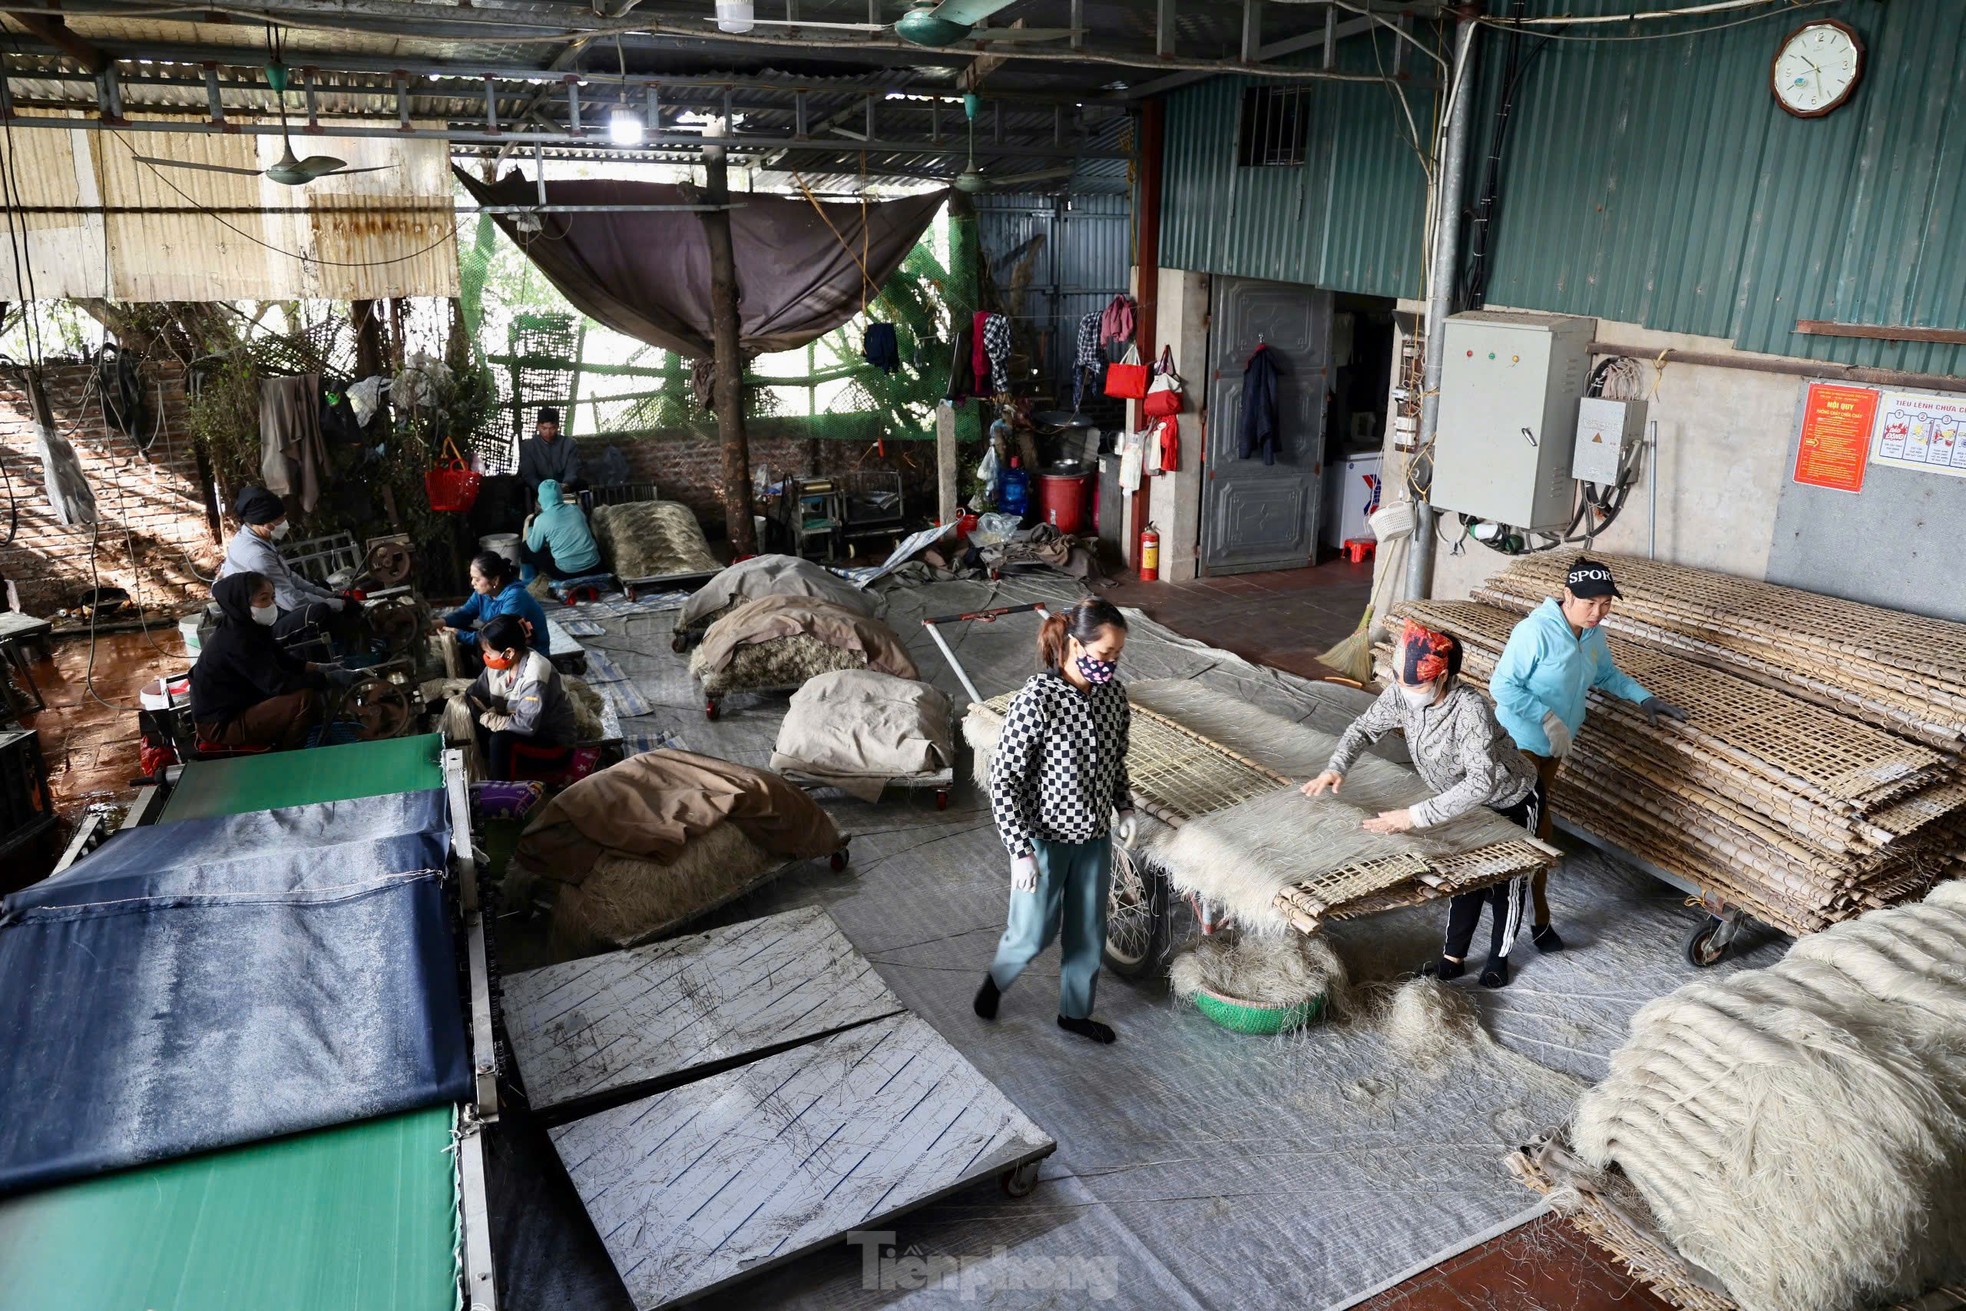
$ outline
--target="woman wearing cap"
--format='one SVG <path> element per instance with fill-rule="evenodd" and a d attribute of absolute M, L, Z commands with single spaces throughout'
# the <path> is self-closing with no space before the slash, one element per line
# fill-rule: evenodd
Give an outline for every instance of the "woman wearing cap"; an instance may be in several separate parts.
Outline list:
<path fill-rule="evenodd" d="M 1595 689 L 1638 705 L 1655 725 L 1661 716 L 1684 721 L 1686 710 L 1658 698 L 1617 668 L 1601 626 L 1611 612 L 1613 599 L 1621 597 L 1610 569 L 1601 563 L 1581 557 L 1570 566 L 1561 598 L 1550 598 L 1514 627 L 1489 683 L 1498 719 L 1524 753 L 1531 757 L 1546 792 L 1586 717 L 1588 692 Z M 1532 880 L 1535 911 L 1532 939 L 1543 952 L 1561 951 L 1563 943 L 1551 923 L 1544 869 Z M 1537 836 L 1548 838 L 1551 820 L 1545 808 Z"/>
<path fill-rule="evenodd" d="M 1369 832 L 1392 833 L 1434 827 L 1484 806 L 1534 832 L 1544 807 L 1544 792 L 1534 768 L 1503 731 L 1485 698 L 1458 682 L 1462 651 L 1456 638 L 1408 621 L 1395 651 L 1395 681 L 1344 733 L 1324 772 L 1301 788 L 1306 795 L 1340 791 L 1345 773 L 1367 745 L 1396 730 L 1403 733 L 1416 770 L 1436 795 L 1409 808 L 1384 812 L 1361 823 Z M 1494 989 L 1510 982 L 1509 952 L 1520 928 L 1528 894 L 1528 877 L 1519 877 L 1493 887 L 1460 894 L 1452 899 L 1441 956 L 1429 969 L 1443 979 L 1460 976 L 1484 904 L 1492 906 L 1490 950 L 1479 982 Z"/>
<path fill-rule="evenodd" d="M 249 572 L 261 575 L 273 585 L 278 616 L 272 626 L 272 636 L 283 648 L 321 660 L 332 658 L 330 633 L 346 638 L 353 634 L 352 620 L 359 611 L 359 596 L 350 592 L 338 593 L 316 584 L 291 568 L 276 545 L 290 534 L 290 526 L 283 501 L 261 486 L 243 487 L 235 501 L 234 513 L 240 524 L 215 575 L 215 581 Z"/>

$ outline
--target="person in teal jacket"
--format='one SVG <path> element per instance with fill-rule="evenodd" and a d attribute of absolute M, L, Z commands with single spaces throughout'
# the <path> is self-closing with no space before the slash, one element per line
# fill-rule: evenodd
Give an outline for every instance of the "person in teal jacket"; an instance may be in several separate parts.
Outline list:
<path fill-rule="evenodd" d="M 573 578 L 600 572 L 601 554 L 579 504 L 567 502 L 558 481 L 547 479 L 538 483 L 538 512 L 527 522 L 520 556 L 528 566 L 556 579 Z"/>
<path fill-rule="evenodd" d="M 1654 696 L 1617 667 L 1601 627 L 1620 592 L 1608 567 L 1581 556 L 1570 566 L 1561 598 L 1550 598 L 1514 627 L 1489 683 L 1498 719 L 1519 749 L 1533 761 L 1547 791 L 1585 718 L 1588 693 L 1594 689 L 1638 705 L 1655 726 L 1661 716 L 1684 721 L 1686 710 Z M 1551 923 L 1545 868 L 1533 880 L 1534 918 L 1532 940 L 1544 953 L 1562 950 L 1562 941 Z M 1543 809 L 1538 837 L 1548 839 L 1551 821 L 1549 807 Z"/>
<path fill-rule="evenodd" d="M 540 649 L 544 649 L 547 642 L 547 622 L 542 608 L 517 578 L 517 566 L 498 552 L 485 551 L 473 557 L 469 570 L 472 595 L 462 606 L 444 615 L 439 622 L 440 629 L 450 630 L 459 645 L 476 655 L 478 651 L 480 629 L 493 618 L 502 614 L 511 614 L 528 624 Z"/>

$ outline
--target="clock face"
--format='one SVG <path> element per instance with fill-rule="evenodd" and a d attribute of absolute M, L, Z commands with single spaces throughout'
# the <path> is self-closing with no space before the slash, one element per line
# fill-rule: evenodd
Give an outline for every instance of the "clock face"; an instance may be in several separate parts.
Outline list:
<path fill-rule="evenodd" d="M 1776 100 L 1788 112 L 1799 117 L 1818 117 L 1828 114 L 1851 96 L 1862 74 L 1864 46 L 1854 30 L 1839 22 L 1824 21 L 1805 24 L 1784 40 L 1773 61 L 1770 80 Z"/>

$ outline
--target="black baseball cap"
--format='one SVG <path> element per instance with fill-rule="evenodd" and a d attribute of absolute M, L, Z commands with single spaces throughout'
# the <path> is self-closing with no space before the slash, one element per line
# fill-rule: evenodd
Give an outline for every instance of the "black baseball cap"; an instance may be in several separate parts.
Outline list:
<path fill-rule="evenodd" d="M 537 416 L 537 423 L 551 423 L 557 425 L 561 420 L 558 408 L 548 406 L 540 409 Z"/>
<path fill-rule="evenodd" d="M 1566 581 L 1567 588 L 1575 597 L 1589 599 L 1610 596 L 1622 599 L 1622 593 L 1617 587 L 1612 573 L 1604 564 L 1580 556 L 1570 567 Z"/>

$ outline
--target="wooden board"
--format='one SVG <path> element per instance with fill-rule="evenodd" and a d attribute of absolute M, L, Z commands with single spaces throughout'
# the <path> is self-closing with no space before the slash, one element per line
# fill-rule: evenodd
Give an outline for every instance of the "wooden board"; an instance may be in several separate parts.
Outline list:
<path fill-rule="evenodd" d="M 810 907 L 623 951 L 581 959 L 512 976 L 503 985 L 507 1028 L 534 1109 L 569 1107 L 601 1097 L 636 1095 L 904 1009 L 822 908 Z"/>
<path fill-rule="evenodd" d="M 887 1218 L 1050 1153 L 1056 1144 L 921 1018 L 904 1014 L 854 1028 L 716 1076 L 596 1114 L 551 1131 L 555 1146 L 636 1306 L 645 1310 L 693 1297 L 830 1243 L 849 1230 L 880 1227 Z"/>

